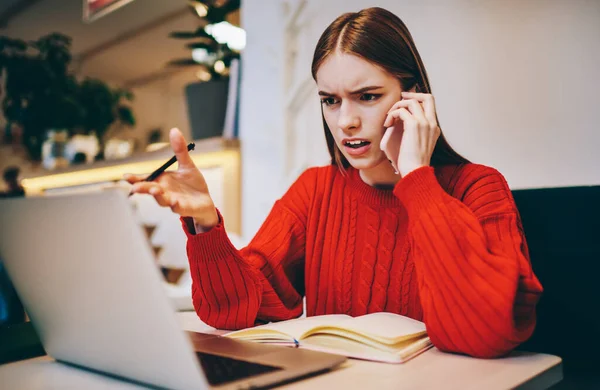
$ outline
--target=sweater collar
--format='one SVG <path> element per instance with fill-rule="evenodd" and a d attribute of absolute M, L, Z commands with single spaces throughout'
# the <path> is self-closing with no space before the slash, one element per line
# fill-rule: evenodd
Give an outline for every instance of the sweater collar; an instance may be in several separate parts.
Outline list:
<path fill-rule="evenodd" d="M 374 206 L 397 207 L 402 205 L 401 201 L 393 194 L 393 185 L 386 188 L 380 188 L 371 186 L 364 182 L 360 176 L 359 170 L 349 166 L 346 170 L 348 174 L 347 179 L 350 188 L 360 201 Z"/>

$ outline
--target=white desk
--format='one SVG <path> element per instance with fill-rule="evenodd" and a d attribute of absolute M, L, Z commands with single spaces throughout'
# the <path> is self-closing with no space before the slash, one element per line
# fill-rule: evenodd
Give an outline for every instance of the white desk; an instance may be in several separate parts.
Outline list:
<path fill-rule="evenodd" d="M 284 389 L 357 389 L 361 388 L 394 389 L 402 388 L 411 389 L 505 389 L 517 387 L 529 389 L 541 389 L 549 387 L 562 379 L 561 359 L 550 355 L 515 352 L 509 357 L 501 359 L 484 360 L 443 353 L 434 348 L 405 364 L 397 365 L 350 360 L 341 367 L 331 372 L 286 385 Z M 48 356 L 2 365 L 0 365 L 0 388 L 5 389 L 21 389 L 26 390 L 49 389 L 125 389 L 130 390 L 143 388 L 139 386 L 68 366 L 55 362 Z M 214 328 L 209 327 L 201 322 L 193 312 L 178 313 L 184 330 L 204 332 L 215 332 Z"/>

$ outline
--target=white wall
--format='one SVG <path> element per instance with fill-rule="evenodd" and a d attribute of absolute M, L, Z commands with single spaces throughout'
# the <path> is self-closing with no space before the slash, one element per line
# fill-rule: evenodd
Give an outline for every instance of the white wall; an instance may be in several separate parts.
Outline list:
<path fill-rule="evenodd" d="M 241 118 L 241 135 L 243 147 L 243 224 L 245 237 L 253 235 L 272 205 L 304 167 L 327 162 L 315 89 L 309 82 L 312 52 L 320 34 L 331 21 L 342 13 L 376 5 L 386 8 L 400 16 L 410 29 L 426 65 L 438 107 L 440 122 L 448 139 L 457 150 L 473 161 L 496 167 L 505 175 L 512 188 L 582 185 L 600 184 L 600 130 L 599 126 L 600 88 L 600 2 L 581 0 L 450 0 L 389 0 L 381 1 L 347 0 L 308 0 L 296 23 L 287 23 L 286 7 L 294 9 L 301 1 L 244 0 L 241 23 L 248 33 L 248 44 L 244 52 Z M 296 25 L 295 31 L 286 31 L 286 25 Z"/>
<path fill-rule="evenodd" d="M 283 27 L 282 18 L 283 8 L 279 0 L 245 0 L 242 4 L 241 25 L 247 32 L 247 45 L 242 58 L 242 80 L 240 96 L 240 133 L 242 154 L 242 232 L 245 239 L 253 235 L 276 198 L 280 195 L 281 179 L 285 173 L 282 168 L 285 151 L 283 133 L 283 101 L 284 92 L 282 88 L 283 76 Z"/>

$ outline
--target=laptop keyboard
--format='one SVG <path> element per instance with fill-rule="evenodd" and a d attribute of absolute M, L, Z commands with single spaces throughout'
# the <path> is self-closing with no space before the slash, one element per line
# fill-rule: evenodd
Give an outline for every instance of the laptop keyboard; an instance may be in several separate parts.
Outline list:
<path fill-rule="evenodd" d="M 199 361 L 209 383 L 214 386 L 274 371 L 281 370 L 281 368 L 272 366 L 249 362 L 221 356 L 200 352 L 196 352 Z"/>

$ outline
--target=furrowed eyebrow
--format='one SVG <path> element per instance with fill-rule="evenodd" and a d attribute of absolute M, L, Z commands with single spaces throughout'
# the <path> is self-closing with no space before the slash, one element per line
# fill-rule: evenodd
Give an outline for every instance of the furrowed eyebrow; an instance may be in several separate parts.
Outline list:
<path fill-rule="evenodd" d="M 366 92 L 383 88 L 382 86 L 367 86 L 351 92 L 350 94 L 354 95 L 361 94 Z M 334 94 L 329 92 L 324 91 L 320 91 L 317 93 L 321 96 L 325 96 L 329 97 L 330 96 L 334 96 Z"/>
<path fill-rule="evenodd" d="M 359 94 L 373 90 L 384 88 L 381 86 L 366 86 L 350 93 L 353 95 Z"/>

